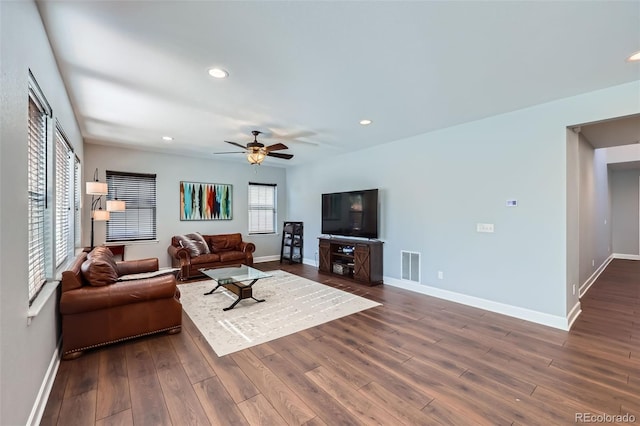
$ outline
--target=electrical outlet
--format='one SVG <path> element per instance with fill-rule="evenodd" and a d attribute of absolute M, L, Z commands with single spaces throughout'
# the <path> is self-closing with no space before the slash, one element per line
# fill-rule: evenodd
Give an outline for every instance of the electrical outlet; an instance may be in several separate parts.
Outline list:
<path fill-rule="evenodd" d="M 441 281 L 444 277 L 443 271 L 438 271 L 437 274 L 438 279 L 441 279 Z"/>
<path fill-rule="evenodd" d="M 573 284 L 572 289 L 573 291 L 573 295 L 577 294 L 576 293 L 576 286 L 577 285 Z"/>
<path fill-rule="evenodd" d="M 596 260 L 592 259 L 592 267 L 596 266 L 595 265 L 595 261 Z"/>

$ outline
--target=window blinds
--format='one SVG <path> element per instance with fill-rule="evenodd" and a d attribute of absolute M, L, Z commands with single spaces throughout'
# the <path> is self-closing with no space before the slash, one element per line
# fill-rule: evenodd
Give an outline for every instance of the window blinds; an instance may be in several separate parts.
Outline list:
<path fill-rule="evenodd" d="M 56 196 L 55 221 L 55 251 L 56 267 L 60 266 L 69 256 L 72 252 L 73 245 L 71 240 L 71 236 L 73 212 L 71 208 L 71 195 L 73 194 L 72 179 L 72 151 L 61 130 L 56 126 L 55 138 L 56 142 L 55 179 Z"/>
<path fill-rule="evenodd" d="M 275 225 L 276 221 L 276 184 L 249 183 L 249 184 L 248 204 L 249 224 L 248 233 L 275 233 L 276 229 Z"/>
<path fill-rule="evenodd" d="M 82 196 L 82 190 L 81 167 L 80 161 L 78 157 L 74 156 L 74 183 L 74 238 L 75 236 L 74 246 L 79 247 L 81 246 L 81 218 Z"/>
<path fill-rule="evenodd" d="M 34 298 L 46 281 L 45 264 L 45 220 L 46 198 L 46 143 L 47 123 L 45 109 L 31 90 L 29 94 L 28 141 L 28 213 L 28 236 L 29 240 L 28 251 L 28 293 L 30 303 Z"/>
<path fill-rule="evenodd" d="M 156 175 L 112 171 L 106 170 L 106 177 L 108 188 L 108 199 L 118 199 L 126 202 L 126 210 L 121 212 L 110 212 L 110 218 L 107 224 L 106 242 L 121 241 L 152 240 L 156 238 Z"/>

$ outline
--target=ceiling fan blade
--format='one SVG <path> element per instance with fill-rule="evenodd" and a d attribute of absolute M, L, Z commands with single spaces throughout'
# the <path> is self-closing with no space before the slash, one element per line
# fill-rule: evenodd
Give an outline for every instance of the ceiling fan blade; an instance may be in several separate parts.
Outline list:
<path fill-rule="evenodd" d="M 230 141 L 223 141 L 225 142 L 241 148 L 246 149 L 246 146 L 244 145 L 242 145 L 238 143 Z"/>
<path fill-rule="evenodd" d="M 288 160 L 294 157 L 292 156 L 294 155 L 290 154 L 278 153 L 268 152 L 267 155 L 272 157 L 286 159 Z"/>
<path fill-rule="evenodd" d="M 270 152 L 280 150 L 285 150 L 289 148 L 285 145 L 281 143 L 277 143 L 266 147 L 266 150 Z"/>

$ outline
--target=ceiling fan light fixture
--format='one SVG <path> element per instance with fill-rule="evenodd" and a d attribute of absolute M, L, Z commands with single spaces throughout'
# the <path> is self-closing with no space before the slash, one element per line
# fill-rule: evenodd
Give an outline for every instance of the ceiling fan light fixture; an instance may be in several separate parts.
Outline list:
<path fill-rule="evenodd" d="M 362 126 L 366 126 L 372 124 L 372 120 L 368 119 L 363 119 L 361 120 L 360 120 L 359 124 L 364 125 Z"/>
<path fill-rule="evenodd" d="M 253 149 L 247 153 L 247 159 L 250 164 L 255 165 L 259 165 L 263 162 L 266 157 L 267 153 L 265 149 L 263 148 L 255 148 L 257 149 Z"/>
<path fill-rule="evenodd" d="M 229 74 L 226 70 L 219 68 L 214 67 L 209 69 L 208 72 L 211 76 L 218 79 L 222 79 L 226 78 L 230 75 Z"/>
<path fill-rule="evenodd" d="M 640 51 L 638 51 L 628 57 L 627 60 L 629 62 L 633 62 L 640 61 Z"/>
<path fill-rule="evenodd" d="M 173 137 L 169 136 L 162 136 L 162 140 L 168 142 L 173 141 L 174 139 Z"/>

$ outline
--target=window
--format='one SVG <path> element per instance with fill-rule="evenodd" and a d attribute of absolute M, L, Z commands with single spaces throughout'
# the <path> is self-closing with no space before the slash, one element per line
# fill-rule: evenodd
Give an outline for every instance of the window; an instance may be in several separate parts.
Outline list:
<path fill-rule="evenodd" d="M 45 239 L 46 189 L 47 185 L 46 176 L 47 133 L 48 119 L 51 110 L 41 93 L 34 79 L 30 76 L 28 107 L 28 162 L 27 166 L 28 228 L 28 291 L 29 303 L 33 301 L 46 281 L 46 243 Z"/>
<path fill-rule="evenodd" d="M 107 224 L 106 242 L 121 241 L 152 240 L 156 239 L 156 175 L 111 171 L 107 170 L 106 175 L 108 190 L 108 199 L 117 199 L 125 201 L 127 210 L 120 212 L 110 212 L 110 218 Z"/>
<path fill-rule="evenodd" d="M 248 233 L 276 233 L 276 228 L 277 213 L 276 204 L 276 184 L 250 183 L 249 184 L 248 204 L 249 224 Z"/>
<path fill-rule="evenodd" d="M 58 267 L 69 258 L 72 253 L 73 245 L 72 234 L 74 222 L 74 210 L 72 210 L 72 197 L 74 193 L 74 182 L 72 170 L 73 153 L 67 139 L 59 126 L 56 126 L 55 137 L 55 197 L 56 201 L 55 212 L 55 257 L 56 267 Z"/>
<path fill-rule="evenodd" d="M 74 174 L 75 178 L 74 195 L 74 242 L 74 246 L 79 247 L 81 246 L 81 218 L 82 196 L 82 188 L 81 181 L 82 183 L 81 166 L 80 161 L 78 157 L 74 157 Z"/>

